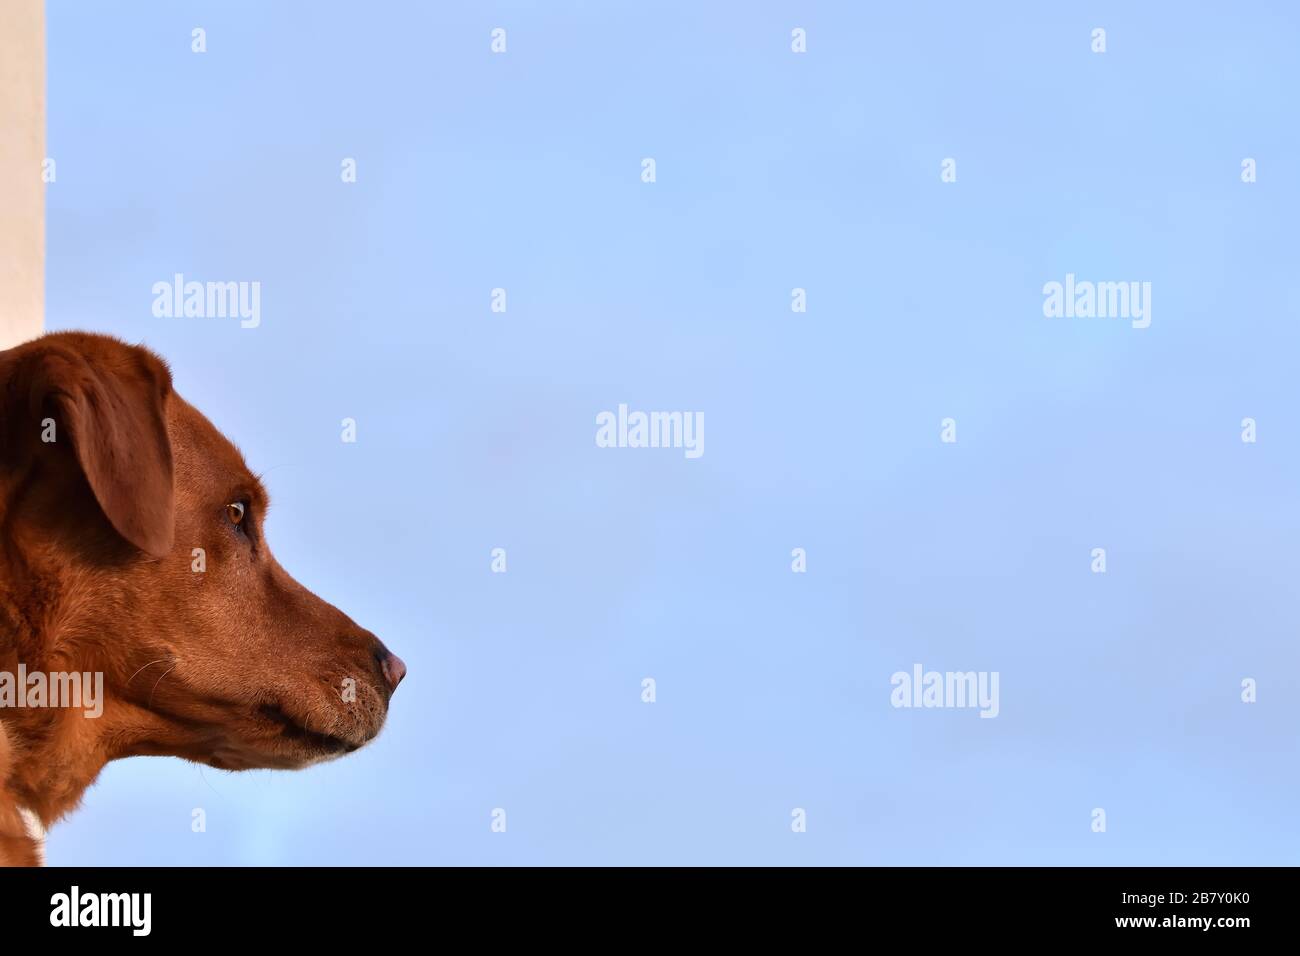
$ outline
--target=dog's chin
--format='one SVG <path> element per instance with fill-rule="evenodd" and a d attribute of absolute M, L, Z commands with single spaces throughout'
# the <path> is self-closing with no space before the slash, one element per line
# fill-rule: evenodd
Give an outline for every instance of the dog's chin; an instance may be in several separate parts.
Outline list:
<path fill-rule="evenodd" d="M 295 770 L 336 759 L 350 751 L 344 750 L 325 750 L 315 751 L 296 746 L 268 746 L 262 743 L 252 744 L 222 747 L 207 755 L 200 761 L 215 769 L 234 771 L 261 769 Z"/>
<path fill-rule="evenodd" d="M 298 769 L 335 759 L 357 751 L 376 737 L 381 726 L 354 730 L 346 736 L 313 729 L 278 706 L 262 705 L 247 721 L 247 733 L 224 742 L 204 757 L 204 762 L 217 769 L 230 770 L 263 769 Z"/>

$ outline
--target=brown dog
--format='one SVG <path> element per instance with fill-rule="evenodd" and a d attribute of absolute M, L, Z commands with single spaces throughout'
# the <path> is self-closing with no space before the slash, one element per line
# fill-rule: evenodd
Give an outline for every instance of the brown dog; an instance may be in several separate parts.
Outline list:
<path fill-rule="evenodd" d="M 0 764 L 0 864 L 33 864 L 40 858 L 31 818 L 46 827 L 72 809 L 108 760 L 137 755 L 172 755 L 224 769 L 297 768 L 356 750 L 377 736 L 405 667 L 376 637 L 300 585 L 274 561 L 262 532 L 268 497 L 233 445 L 174 391 L 167 366 L 151 352 L 101 335 L 58 332 L 0 353 L 0 682 Z M 102 674 L 102 713 L 56 699 L 55 687 L 68 691 L 77 675 Z M 31 682 L 14 692 L 20 672 Z"/>

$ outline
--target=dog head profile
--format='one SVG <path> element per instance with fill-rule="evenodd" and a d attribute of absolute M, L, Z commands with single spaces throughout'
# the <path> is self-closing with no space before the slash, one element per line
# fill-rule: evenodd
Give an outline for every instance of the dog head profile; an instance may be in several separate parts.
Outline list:
<path fill-rule="evenodd" d="M 355 751 L 378 735 L 406 666 L 376 637 L 293 579 L 274 559 L 265 535 L 268 494 L 230 441 L 173 390 L 169 368 L 152 351 L 101 335 L 68 332 L 47 335 L 0 354 L 0 678 L 28 675 L 20 707 L 0 693 L 0 863 L 4 860 L 6 801 L 35 814 L 46 826 L 68 811 L 109 760 L 138 755 L 177 756 L 221 769 L 298 768 Z M 55 690 L 91 673 L 103 677 L 100 713 L 57 704 Z M 34 705 L 36 677 L 44 675 L 42 700 Z"/>

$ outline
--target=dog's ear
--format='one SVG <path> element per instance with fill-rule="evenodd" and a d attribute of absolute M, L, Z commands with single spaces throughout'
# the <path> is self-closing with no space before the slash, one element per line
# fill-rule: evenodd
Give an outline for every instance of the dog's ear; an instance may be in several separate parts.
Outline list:
<path fill-rule="evenodd" d="M 1 403 L 7 445 L 25 431 L 22 444 L 37 451 L 70 442 L 78 464 L 104 516 L 124 539 L 152 556 L 162 557 L 171 550 L 174 533 L 173 459 L 165 422 L 164 402 L 171 390 L 171 376 L 164 363 L 145 348 L 134 347 L 103 337 L 71 334 L 45 337 L 0 354 L 0 381 L 5 382 Z"/>

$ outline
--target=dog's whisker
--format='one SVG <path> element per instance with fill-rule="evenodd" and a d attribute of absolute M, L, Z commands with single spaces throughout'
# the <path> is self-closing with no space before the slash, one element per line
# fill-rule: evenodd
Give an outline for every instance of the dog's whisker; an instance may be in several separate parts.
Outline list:
<path fill-rule="evenodd" d="M 198 771 L 199 775 L 207 787 L 215 794 L 219 797 L 222 795 L 207 781 L 205 774 L 204 776 L 202 766 L 195 764 L 196 768 Z"/>
<path fill-rule="evenodd" d="M 148 667 L 158 663 L 164 663 L 174 658 L 165 658 L 148 662 L 131 675 L 131 677 L 126 681 L 124 686 L 128 686 L 134 678 L 136 676 Z"/>
<path fill-rule="evenodd" d="M 148 702 L 146 706 L 151 708 L 152 704 L 152 698 L 162 680 L 177 666 L 178 661 L 174 661 L 171 667 L 169 668 L 159 677 L 151 691 Z"/>

